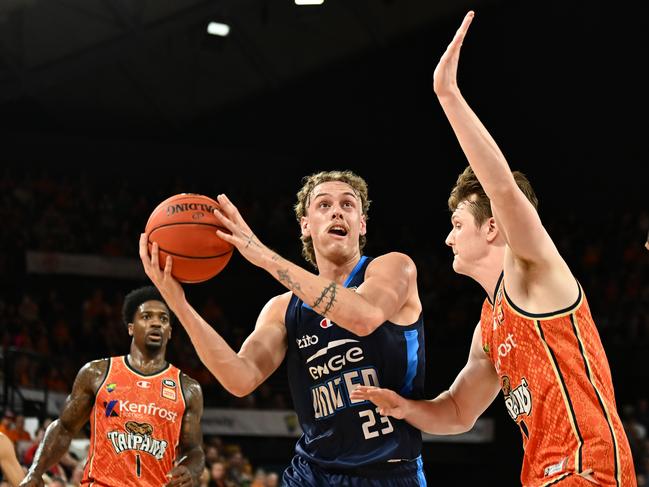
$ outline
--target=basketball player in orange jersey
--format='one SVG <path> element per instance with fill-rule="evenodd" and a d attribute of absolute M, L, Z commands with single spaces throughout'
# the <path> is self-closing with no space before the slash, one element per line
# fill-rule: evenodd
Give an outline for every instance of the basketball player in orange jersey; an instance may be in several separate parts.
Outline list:
<path fill-rule="evenodd" d="M 8 481 L 11 486 L 18 486 L 25 474 L 20 464 L 17 459 L 13 443 L 5 434 L 0 433 L 0 470 L 5 481 Z"/>
<path fill-rule="evenodd" d="M 81 485 L 109 487 L 187 487 L 196 485 L 204 465 L 200 424 L 203 408 L 202 390 L 197 382 L 166 361 L 165 352 L 171 333 L 173 315 L 155 287 L 147 286 L 132 291 L 125 297 L 122 313 L 129 335 L 133 337 L 128 355 L 93 361 L 81 368 L 58 419 L 49 426 L 26 477 L 21 486 L 43 486 L 42 474 L 68 450 L 72 438 L 89 419 L 91 428 L 90 447 Z"/>
<path fill-rule="evenodd" d="M 406 400 L 393 391 L 364 387 L 355 390 L 351 397 L 373 401 L 383 414 L 405 419 L 422 430 L 435 434 L 452 434 L 468 431 L 502 389 L 507 412 L 520 428 L 525 449 L 520 482 L 525 486 L 635 486 L 636 482 L 629 444 L 617 412 L 610 368 L 584 293 L 543 226 L 535 208 L 537 200 L 527 179 L 519 172 L 512 172 L 497 145 L 460 93 L 456 79 L 460 48 L 475 13 L 469 12 L 438 64 L 434 76 L 434 90 L 470 164 L 457 180 L 449 199 L 452 229 L 446 240 L 454 253 L 453 269 L 475 279 L 487 293 L 480 319 L 473 336 L 468 362 L 449 389 L 433 400 L 416 401 Z"/>

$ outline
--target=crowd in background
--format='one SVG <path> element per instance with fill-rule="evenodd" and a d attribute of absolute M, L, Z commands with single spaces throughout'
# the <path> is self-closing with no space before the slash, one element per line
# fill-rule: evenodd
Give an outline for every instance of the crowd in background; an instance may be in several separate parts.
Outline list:
<path fill-rule="evenodd" d="M 120 315 L 123 296 L 140 282 L 75 276 L 34 275 L 26 272 L 25 254 L 27 250 L 137 258 L 137 240 L 152 209 L 166 196 L 187 190 L 187 183 L 177 179 L 160 188 L 133 177 L 109 181 L 81 172 L 66 176 L 45 170 L 27 175 L 27 171 L 7 170 L 0 172 L 0 219 L 4 228 L 0 235 L 0 329 L 7 379 L 18 385 L 68 393 L 79 368 L 90 360 L 127 353 L 130 341 Z M 633 207 L 589 213 L 570 207 L 542 217 L 558 248 L 584 287 L 611 364 L 620 408 L 632 443 L 641 486 L 649 470 L 649 424 L 646 352 L 649 348 L 649 253 L 643 246 L 649 223 L 649 212 Z M 443 247 L 444 230 L 434 239 L 407 219 L 385 221 L 370 212 L 367 254 L 394 249 L 406 251 L 417 261 L 420 292 L 427 324 L 427 347 L 436 352 L 427 360 L 431 368 L 443 360 L 443 350 L 465 350 L 485 295 L 467 280 L 452 273 L 449 249 Z M 267 299 L 283 290 L 270 277 L 234 256 L 227 268 L 213 282 L 187 288 L 194 305 L 206 319 L 237 350 L 254 325 L 250 302 L 258 303 L 257 311 Z M 237 398 L 224 391 L 199 360 L 189 339 L 178 325 L 167 351 L 170 361 L 202 384 L 206 407 L 268 408 L 281 409 L 292 408 L 283 367 L 249 397 Z M 298 185 L 291 190 L 269 194 L 249 189 L 234 189 L 232 198 L 255 232 L 287 258 L 301 263 L 298 227 L 291 208 Z M 251 467 L 241 451 L 213 439 L 206 439 L 211 480 L 203 485 L 274 485 Z M 61 467 L 72 483 L 77 473 L 69 464 Z M 208 188 L 189 182 L 194 191 L 209 194 Z M 430 396 L 449 385 L 432 383 Z M 225 471 L 230 483 L 213 479 Z M 10 420 L 19 428 L 20 414 Z M 20 459 L 28 466 L 29 457 Z"/>

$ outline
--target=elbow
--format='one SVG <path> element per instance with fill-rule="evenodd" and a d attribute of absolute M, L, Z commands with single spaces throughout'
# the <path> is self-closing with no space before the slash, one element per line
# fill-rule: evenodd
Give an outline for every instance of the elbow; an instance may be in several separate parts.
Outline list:
<path fill-rule="evenodd" d="M 456 433 L 459 434 L 469 432 L 474 426 L 477 419 L 478 418 L 470 418 L 465 420 L 458 423 Z"/>
<path fill-rule="evenodd" d="M 255 387 L 248 386 L 247 384 L 237 383 L 236 384 L 232 384 L 227 387 L 228 392 L 237 397 L 242 398 L 250 394 L 254 391 Z"/>
<path fill-rule="evenodd" d="M 346 324 L 345 328 L 346 328 L 353 333 L 361 337 L 370 335 L 372 333 L 388 319 L 379 310 L 373 311 L 366 313 L 359 313 L 351 318 Z"/>
<path fill-rule="evenodd" d="M 249 395 L 257 388 L 260 383 L 256 381 L 251 377 L 243 377 L 239 376 L 234 378 L 231 382 L 227 384 L 223 383 L 222 384 L 226 390 L 238 398 L 242 398 Z"/>

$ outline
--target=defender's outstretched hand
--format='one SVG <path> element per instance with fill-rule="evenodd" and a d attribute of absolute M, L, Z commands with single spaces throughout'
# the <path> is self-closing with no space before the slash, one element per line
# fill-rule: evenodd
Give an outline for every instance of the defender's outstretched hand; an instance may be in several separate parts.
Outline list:
<path fill-rule="evenodd" d="M 457 69 L 459 61 L 460 52 L 463 41 L 474 16 L 474 11 L 469 11 L 464 18 L 453 39 L 440 59 L 434 73 L 434 90 L 438 97 L 458 90 L 457 81 Z"/>
<path fill-rule="evenodd" d="M 270 252 L 268 248 L 263 244 L 259 240 L 242 217 L 238 209 L 229 199 L 224 193 L 217 196 L 217 200 L 220 206 L 220 210 L 214 210 L 214 214 L 219 221 L 231 234 L 217 229 L 217 236 L 237 247 L 242 256 L 255 265 L 262 267 L 264 255 L 268 256 Z"/>
<path fill-rule="evenodd" d="M 391 416 L 397 419 L 402 419 L 407 415 L 408 400 L 391 390 L 372 386 L 358 386 L 350 395 L 351 400 L 368 400 L 374 403 L 379 409 L 379 413 L 384 416 Z"/>

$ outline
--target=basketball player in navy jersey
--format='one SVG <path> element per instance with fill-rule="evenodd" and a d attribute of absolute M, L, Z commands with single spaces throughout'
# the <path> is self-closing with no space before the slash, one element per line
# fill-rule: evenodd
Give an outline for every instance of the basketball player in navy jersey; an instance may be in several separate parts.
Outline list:
<path fill-rule="evenodd" d="M 288 261 L 261 243 L 225 194 L 217 197 L 221 210 L 214 213 L 229 233 L 218 231 L 218 236 L 233 244 L 246 259 L 267 271 L 289 290 L 285 293 L 272 297 L 260 312 L 255 328 L 237 354 L 187 302 L 182 287 L 172 276 L 173 258 L 166 259 L 164 271 L 159 269 L 157 243 L 148 254 L 146 233 L 140 238 L 140 254 L 145 270 L 188 333 L 202 361 L 227 390 L 239 397 L 250 394 L 274 372 L 286 357 L 291 393 L 303 433 L 296 446 L 296 454 L 283 476 L 283 485 L 296 487 L 341 485 L 352 486 L 426 486 L 421 459 L 421 433 L 405 422 L 382 416 L 370 402 L 350 400 L 350 393 L 360 385 L 379 385 L 397 390 L 408 398 L 422 398 L 424 383 L 424 334 L 421 303 L 418 296 L 416 266 L 409 256 L 394 252 L 373 259 L 363 255 L 369 199 L 365 181 L 351 171 L 330 171 L 305 177 L 295 209 L 301 229 L 304 255 L 317 269 L 316 275 Z"/>

